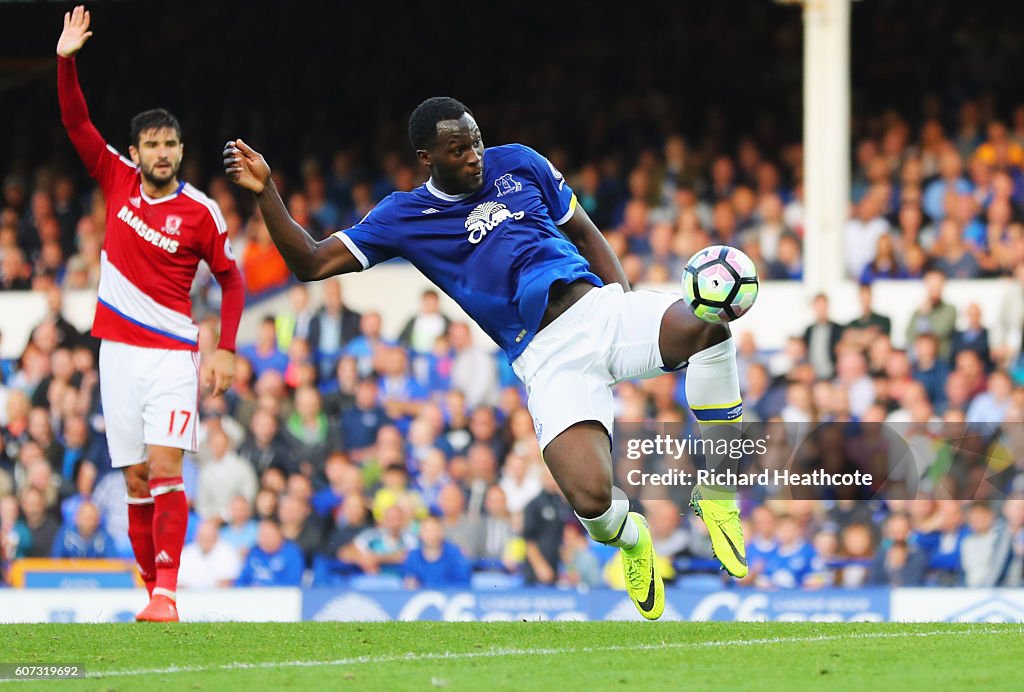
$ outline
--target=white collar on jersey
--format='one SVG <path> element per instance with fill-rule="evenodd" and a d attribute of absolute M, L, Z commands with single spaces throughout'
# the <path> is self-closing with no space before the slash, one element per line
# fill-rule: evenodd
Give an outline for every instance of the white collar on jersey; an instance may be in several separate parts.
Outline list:
<path fill-rule="evenodd" d="M 469 197 L 471 193 L 464 193 L 457 195 L 452 195 L 444 192 L 435 186 L 431 177 L 425 183 L 426 188 L 433 196 L 446 201 L 459 201 Z"/>

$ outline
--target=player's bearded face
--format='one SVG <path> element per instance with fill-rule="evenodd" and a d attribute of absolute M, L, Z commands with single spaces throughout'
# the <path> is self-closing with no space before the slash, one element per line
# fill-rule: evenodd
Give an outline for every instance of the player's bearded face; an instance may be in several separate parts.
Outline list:
<path fill-rule="evenodd" d="M 133 158 L 136 158 L 142 175 L 147 181 L 156 186 L 165 185 L 175 179 L 180 168 L 183 154 L 183 145 L 177 132 L 170 128 L 162 128 L 158 130 L 148 130 L 141 133 Z"/>

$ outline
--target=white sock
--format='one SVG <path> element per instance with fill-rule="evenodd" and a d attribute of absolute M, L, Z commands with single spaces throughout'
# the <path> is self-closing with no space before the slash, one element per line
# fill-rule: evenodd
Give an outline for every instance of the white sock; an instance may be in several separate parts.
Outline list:
<path fill-rule="evenodd" d="M 742 403 L 739 385 L 734 341 L 730 338 L 722 342 L 699 352 L 689 358 L 685 376 L 685 390 L 687 401 L 698 421 L 702 436 L 705 440 L 738 439 L 742 432 L 738 424 L 742 422 Z M 706 468 L 710 471 L 723 472 L 731 466 L 735 472 L 737 462 L 726 455 L 706 454 Z"/>
<path fill-rule="evenodd" d="M 629 501 L 621 489 L 613 487 L 611 505 L 604 513 L 597 517 L 587 518 L 577 516 L 592 538 L 596 541 L 604 544 L 627 549 L 635 546 L 639 539 L 639 531 L 634 522 L 628 518 Z"/>

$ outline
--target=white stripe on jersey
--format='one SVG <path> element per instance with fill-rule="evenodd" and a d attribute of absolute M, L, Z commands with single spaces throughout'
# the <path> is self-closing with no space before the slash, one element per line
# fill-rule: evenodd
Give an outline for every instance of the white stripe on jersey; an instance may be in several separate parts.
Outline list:
<path fill-rule="evenodd" d="M 369 261 L 365 254 L 359 249 L 354 241 L 343 231 L 339 231 L 332 234 L 344 243 L 361 264 L 364 270 L 369 268 Z"/>
<path fill-rule="evenodd" d="M 121 160 L 121 162 L 130 167 L 133 171 L 137 169 L 137 167 L 130 159 L 125 157 L 111 145 L 107 144 L 107 149 Z"/>
<path fill-rule="evenodd" d="M 190 317 L 159 304 L 135 285 L 109 260 L 106 251 L 101 251 L 101 271 L 98 298 L 112 307 L 127 318 L 159 332 L 164 332 L 179 338 L 195 343 L 198 337 L 198 328 L 192 321 Z"/>
<path fill-rule="evenodd" d="M 227 232 L 227 227 L 226 220 L 223 215 L 216 202 L 193 186 L 186 182 L 183 191 L 185 195 L 204 205 L 209 210 L 220 235 Z"/>

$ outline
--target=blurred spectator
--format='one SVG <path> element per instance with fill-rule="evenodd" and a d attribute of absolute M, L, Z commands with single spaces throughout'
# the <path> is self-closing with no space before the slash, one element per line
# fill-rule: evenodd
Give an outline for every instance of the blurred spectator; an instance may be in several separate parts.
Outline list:
<path fill-rule="evenodd" d="M 509 511 L 514 514 L 521 514 L 530 502 L 540 494 L 543 490 L 542 478 L 545 472 L 543 468 L 543 462 L 533 462 L 528 458 L 519 454 L 513 453 L 507 457 L 501 474 L 500 485 L 506 496 Z"/>
<path fill-rule="evenodd" d="M 994 587 L 1003 575 L 1006 564 L 1006 558 L 1011 537 L 1004 527 L 996 524 L 996 515 L 988 502 L 978 501 L 971 504 L 968 511 L 967 520 L 970 532 L 963 540 L 961 551 L 961 565 L 964 577 L 964 585 L 970 587 Z"/>
<path fill-rule="evenodd" d="M 352 494 L 345 498 L 332 529 L 323 545 L 321 554 L 329 557 L 367 572 L 373 571 L 376 567 L 371 555 L 364 554 L 356 545 L 354 540 L 370 526 L 370 516 L 369 509 L 362 495 Z"/>
<path fill-rule="evenodd" d="M 937 338 L 939 347 L 939 358 L 946 360 L 950 359 L 952 336 L 956 322 L 956 308 L 944 301 L 942 295 L 945 282 L 945 276 L 939 271 L 929 271 L 924 278 L 926 297 L 922 305 L 912 314 L 907 330 L 907 341 L 912 343 L 919 334 L 931 333 Z"/>
<path fill-rule="evenodd" d="M 47 306 L 47 312 L 43 319 L 35 326 L 30 334 L 30 341 L 34 339 L 35 334 L 44 323 L 53 327 L 56 339 L 56 347 L 70 349 L 87 342 L 92 338 L 83 336 L 65 317 L 63 313 L 63 293 L 55 284 L 45 290 Z"/>
<path fill-rule="evenodd" d="M 829 313 L 829 304 L 828 297 L 824 294 L 819 294 L 814 297 L 812 304 L 814 315 L 814 321 L 805 331 L 803 339 L 807 349 L 808 357 L 817 377 L 825 379 L 831 378 L 835 370 L 836 358 L 835 348 L 841 338 L 842 330 L 839 324 L 831 320 Z"/>
<path fill-rule="evenodd" d="M 23 520 L 31 538 L 26 557 L 48 557 L 52 554 L 56 536 L 60 530 L 59 523 L 47 512 L 45 496 L 38 488 L 30 487 L 21 492 L 21 508 Z"/>
<path fill-rule="evenodd" d="M 962 564 L 961 552 L 962 544 L 969 531 L 963 520 L 963 516 L 958 501 L 946 501 L 938 503 L 932 525 L 916 535 L 916 543 L 927 553 L 928 563 L 928 584 L 951 586 L 960 583 Z"/>
<path fill-rule="evenodd" d="M 245 497 L 235 496 L 231 501 L 229 512 L 229 520 L 220 530 L 221 539 L 243 556 L 256 544 L 259 525 L 253 517 L 252 505 Z"/>
<path fill-rule="evenodd" d="M 918 586 L 923 584 L 928 564 L 928 558 L 919 548 L 911 543 L 911 526 L 910 519 L 906 514 L 894 513 L 887 518 L 885 526 L 885 541 L 872 566 L 870 580 L 873 584 L 893 586 Z"/>
<path fill-rule="evenodd" d="M 565 523 L 563 530 L 562 545 L 560 584 L 578 589 L 594 588 L 602 586 L 604 581 L 599 560 L 590 547 L 590 540 L 584 528 L 578 523 Z"/>
<path fill-rule="evenodd" d="M 803 258 L 801 244 L 799 238 L 794 235 L 787 233 L 780 237 L 778 245 L 778 251 L 776 259 L 768 262 L 767 278 L 774 280 L 800 280 L 803 276 Z"/>
<path fill-rule="evenodd" d="M 474 536 L 477 529 L 466 513 L 466 498 L 460 487 L 455 482 L 443 487 L 439 493 L 437 502 L 440 516 L 443 523 L 446 537 L 460 547 L 464 554 L 473 555 Z"/>
<path fill-rule="evenodd" d="M 96 506 L 89 502 L 83 502 L 78 508 L 75 515 L 74 524 L 67 524 L 61 527 L 53 543 L 52 556 L 56 558 L 110 558 L 117 557 L 117 551 L 111 536 L 100 526 L 100 515 Z"/>
<path fill-rule="evenodd" d="M 877 240 L 873 258 L 863 269 L 857 280 L 862 284 L 869 284 L 879 279 L 899 279 L 906 278 L 906 273 L 898 260 L 892 236 L 887 233 L 882 235 Z"/>
<path fill-rule="evenodd" d="M 767 564 L 764 573 L 768 583 L 777 588 L 799 588 L 809 584 L 814 575 L 823 571 L 823 567 L 811 544 L 805 541 L 796 518 L 790 515 L 779 516 L 776 532 L 778 544 L 773 560 Z"/>
<path fill-rule="evenodd" d="M 285 286 L 291 279 L 291 273 L 271 239 L 266 225 L 258 214 L 250 219 L 247 232 L 248 241 L 242 254 L 241 267 L 246 290 L 248 294 L 258 294 Z"/>
<path fill-rule="evenodd" d="M 220 537 L 217 521 L 202 521 L 197 530 L 194 542 L 187 544 L 182 551 L 178 583 L 181 587 L 195 589 L 222 588 L 233 585 L 241 572 L 242 562 L 238 552 Z"/>
<path fill-rule="evenodd" d="M 343 502 L 347 493 L 356 488 L 350 478 L 351 476 L 358 478 L 359 472 L 349 461 L 346 455 L 340 452 L 335 452 L 327 456 L 324 467 L 324 474 L 327 484 L 315 493 L 312 499 L 312 510 L 321 517 L 333 516 L 334 512 Z"/>
<path fill-rule="evenodd" d="M 0 258 L 0 291 L 23 291 L 31 289 L 31 265 L 26 261 L 24 252 L 17 246 L 6 250 Z"/>
<path fill-rule="evenodd" d="M 432 351 L 437 338 L 448 333 L 451 320 L 440 311 L 440 296 L 436 290 L 428 289 L 422 293 L 419 312 L 408 320 L 399 335 L 399 343 L 414 353 L 428 353 Z"/>
<path fill-rule="evenodd" d="M 295 409 L 287 419 L 285 433 L 293 456 L 303 473 L 310 477 L 322 474 L 324 461 L 330 452 L 339 451 L 342 447 L 337 427 L 331 426 L 327 417 L 322 411 L 320 395 L 314 387 L 307 385 L 299 388 L 295 393 Z"/>
<path fill-rule="evenodd" d="M 293 542 L 285 540 L 277 523 L 269 518 L 259 523 L 256 545 L 248 552 L 241 571 L 236 581 L 236 586 L 257 586 L 262 587 L 285 586 L 299 586 L 302 579 L 304 560 L 301 550 Z"/>
<path fill-rule="evenodd" d="M 202 519 L 215 519 L 226 520 L 230 513 L 230 505 L 235 497 L 240 496 L 250 503 L 254 501 L 257 490 L 257 478 L 252 466 L 230 449 L 230 442 L 227 435 L 219 427 L 211 430 L 199 454 L 200 468 L 198 479 L 199 489 L 193 506 Z"/>
<path fill-rule="evenodd" d="M 1013 386 L 1009 375 L 1001 370 L 997 370 L 988 377 L 987 389 L 973 398 L 966 412 L 966 422 L 979 425 L 975 428 L 992 434 L 1003 421 L 1012 402 L 1011 398 Z"/>
<path fill-rule="evenodd" d="M 416 547 L 416 540 L 410 530 L 409 522 L 401 508 L 396 505 L 385 510 L 379 526 L 367 528 L 355 537 L 353 544 L 360 554 L 358 560 L 364 572 L 371 574 L 381 573 L 401 576 L 401 570 L 409 551 Z"/>
<path fill-rule="evenodd" d="M 1004 559 L 997 558 L 997 562 L 1003 562 L 1005 566 L 999 585 L 1014 587 L 1020 587 L 1024 582 L 1024 495 L 1014 493 L 1003 502 L 1002 513 L 1006 523 L 1005 531 L 1009 538 L 1006 550 L 1007 554 Z"/>
<path fill-rule="evenodd" d="M 990 351 L 988 330 L 981 323 L 982 317 L 980 305 L 972 302 L 966 307 L 965 314 L 967 321 L 966 329 L 956 331 L 953 337 L 951 347 L 951 355 L 954 360 L 961 351 L 970 350 L 976 352 L 983 363 L 987 372 L 992 370 L 993 363 Z"/>
<path fill-rule="evenodd" d="M 843 332 L 843 337 L 847 336 L 852 330 L 860 343 L 869 344 L 879 336 L 889 336 L 891 332 L 891 318 L 873 311 L 873 293 L 871 285 L 863 282 L 858 289 L 859 306 L 861 311 L 860 316 L 846 325 Z"/>
<path fill-rule="evenodd" d="M 414 489 L 410 488 L 410 480 L 408 472 L 405 466 L 401 464 L 392 464 L 383 469 L 381 480 L 381 486 L 374 495 L 373 506 L 373 514 L 376 521 L 381 522 L 387 509 L 399 505 L 408 505 L 414 508 L 418 515 L 422 515 L 424 511 L 422 499 Z"/>
<path fill-rule="evenodd" d="M 27 557 L 32 544 L 32 536 L 30 530 L 19 515 L 19 508 L 17 499 L 12 495 L 0 495 L 0 562 Z"/>
<path fill-rule="evenodd" d="M 75 469 L 72 476 L 76 492 L 61 501 L 61 520 L 64 525 L 72 525 L 79 507 L 84 503 L 91 502 L 97 476 L 96 466 L 88 460 L 83 460 L 75 465 Z"/>
<path fill-rule="evenodd" d="M 939 341 L 935 334 L 926 332 L 919 335 L 913 340 L 914 355 L 913 362 L 913 378 L 925 387 L 928 398 L 942 408 L 946 400 L 945 390 L 949 373 L 949 368 L 944 361 L 939 360 Z"/>
<path fill-rule="evenodd" d="M 856 207 L 856 215 L 847 224 L 844 231 L 844 257 L 848 274 L 855 279 L 859 279 L 873 259 L 880 238 L 889 232 L 888 223 L 882 215 L 884 207 L 881 199 L 882 191 L 874 188 L 864 196 Z"/>
<path fill-rule="evenodd" d="M 445 540 L 444 527 L 438 518 L 428 515 L 420 522 L 419 537 L 419 545 L 408 552 L 402 568 L 403 582 L 407 588 L 438 588 L 469 587 L 471 566 L 457 546 Z"/>
<path fill-rule="evenodd" d="M 381 427 L 390 423 L 385 411 L 378 403 L 378 388 L 376 380 L 372 378 L 365 378 L 357 385 L 354 406 L 342 412 L 341 428 L 344 451 L 350 453 L 357 460 L 365 456 L 371 448 Z"/>
<path fill-rule="evenodd" d="M 849 588 L 858 588 L 867 584 L 873 559 L 873 539 L 870 524 L 855 522 L 847 525 L 842 530 L 840 538 L 840 549 L 841 559 L 839 573 L 836 578 L 837 585 Z"/>
<path fill-rule="evenodd" d="M 323 539 L 322 524 L 318 517 L 313 514 L 308 500 L 297 494 L 289 493 L 280 499 L 278 507 L 278 516 L 279 524 L 283 537 L 297 545 L 302 552 L 306 560 L 305 565 L 310 566 L 313 554 L 317 552 Z"/>
<path fill-rule="evenodd" d="M 290 310 L 279 313 L 275 318 L 276 340 L 281 350 L 288 351 L 293 337 L 309 341 L 310 327 L 315 314 L 309 304 L 309 290 L 305 284 L 296 284 L 290 288 L 288 294 L 290 306 Z M 325 286 L 332 282 L 325 282 Z"/>
<path fill-rule="evenodd" d="M 352 310 L 346 306 L 343 300 L 341 280 L 337 278 L 332 278 L 323 282 L 322 306 L 308 321 L 308 339 L 315 355 L 320 379 L 327 379 L 335 370 L 336 363 L 346 345 L 360 334 L 361 314 Z"/>
<path fill-rule="evenodd" d="M 962 162 L 961 155 L 954 148 L 948 148 L 939 156 L 939 171 L 940 177 L 928 184 L 925 188 L 922 203 L 923 210 L 930 218 L 938 220 L 944 219 L 946 214 L 945 203 L 947 195 L 951 192 L 958 194 L 967 194 L 971 192 L 970 184 L 962 175 Z"/>
<path fill-rule="evenodd" d="M 509 512 L 504 491 L 498 485 L 492 485 L 487 490 L 484 507 L 486 513 L 470 525 L 471 533 L 469 539 L 467 557 L 479 563 L 494 567 L 499 567 L 511 571 L 517 565 L 512 554 L 516 532 L 512 516 Z"/>
<path fill-rule="evenodd" d="M 297 472 L 297 466 L 286 443 L 279 434 L 277 418 L 267 410 L 257 410 L 252 417 L 248 436 L 239 448 L 237 454 L 240 458 L 248 462 L 258 475 L 270 468 L 274 468 L 286 473 Z"/>
<path fill-rule="evenodd" d="M 963 232 L 959 224 L 954 219 L 947 219 L 940 224 L 938 238 L 932 252 L 935 256 L 934 267 L 936 271 L 947 277 L 955 279 L 969 279 L 978 278 L 982 271 L 977 258 L 963 239 Z"/>
<path fill-rule="evenodd" d="M 288 357 L 277 348 L 275 318 L 269 315 L 264 317 L 260 324 L 256 343 L 241 348 L 239 354 L 246 358 L 251 365 L 255 375 L 258 379 L 265 371 L 272 370 L 283 375 L 288 365 Z"/>
<path fill-rule="evenodd" d="M 355 358 L 359 375 L 364 377 L 372 375 L 374 369 L 374 359 L 378 348 L 383 345 L 390 345 L 391 342 L 382 336 L 382 318 L 378 312 L 371 311 L 362 315 L 359 322 L 359 334 L 351 339 L 344 349 L 343 354 Z"/>
<path fill-rule="evenodd" d="M 563 526 L 570 521 L 576 521 L 562 495 L 551 473 L 545 465 L 542 475 L 542 491 L 525 507 L 523 525 L 523 537 L 526 542 L 526 559 L 524 565 L 524 576 L 527 584 L 554 585 L 558 577 L 561 560 L 560 548 L 563 536 Z"/>
<path fill-rule="evenodd" d="M 496 367 L 493 356 L 482 348 L 473 345 L 469 327 L 466 323 L 456 322 L 450 325 L 448 336 L 454 355 L 451 367 L 451 385 L 465 395 L 466 406 L 472 410 L 482 405 L 492 406 L 496 404 L 498 399 L 498 384 Z"/>

